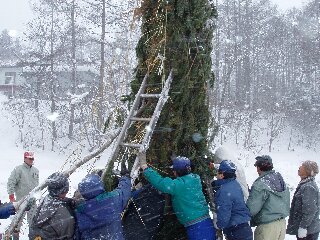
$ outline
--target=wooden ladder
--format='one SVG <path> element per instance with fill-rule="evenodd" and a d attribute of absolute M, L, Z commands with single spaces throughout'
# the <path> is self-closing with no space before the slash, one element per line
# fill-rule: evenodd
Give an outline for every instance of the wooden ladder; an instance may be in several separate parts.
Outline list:
<path fill-rule="evenodd" d="M 105 179 L 106 171 L 110 163 L 114 163 L 118 157 L 119 153 L 121 147 L 134 148 L 138 150 L 138 152 L 144 152 L 148 149 L 154 129 L 158 120 L 163 107 L 169 97 L 169 92 L 172 80 L 172 69 L 167 78 L 161 91 L 161 93 L 157 94 L 153 94 L 145 93 L 147 85 L 148 73 L 144 78 L 140 87 L 137 93 L 131 109 L 127 117 L 120 133 L 116 141 L 112 152 L 109 158 L 103 173 L 102 175 L 102 179 Z M 133 122 L 141 122 L 148 123 L 144 137 L 140 143 L 130 143 L 124 142 L 127 135 L 127 131 Z M 139 108 L 141 105 L 141 100 L 150 98 L 157 98 L 158 100 L 151 117 L 145 118 L 138 117 L 135 115 L 139 112 Z M 139 168 L 139 159 L 136 157 L 134 164 L 131 171 L 131 176 L 133 180 L 137 177 Z"/>

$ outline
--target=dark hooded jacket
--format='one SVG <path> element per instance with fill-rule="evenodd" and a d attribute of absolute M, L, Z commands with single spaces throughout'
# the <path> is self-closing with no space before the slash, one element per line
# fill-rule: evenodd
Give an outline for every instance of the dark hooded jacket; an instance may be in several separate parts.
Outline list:
<path fill-rule="evenodd" d="M 47 195 L 41 202 L 33 219 L 29 234 L 29 238 L 33 239 L 37 236 L 41 236 L 41 240 L 47 240 L 51 239 L 60 240 L 69 240 L 73 239 L 74 235 L 75 227 L 75 220 L 69 199 L 61 199 L 55 196 Z"/>
<path fill-rule="evenodd" d="M 140 189 L 132 192 L 132 196 L 131 201 L 125 213 L 123 221 L 123 226 L 125 239 L 129 240 L 134 239 L 155 239 L 156 236 L 163 223 L 165 203 L 165 196 L 149 184 L 147 184 Z"/>
<path fill-rule="evenodd" d="M 87 175 L 79 184 L 79 190 L 85 201 L 77 207 L 76 212 L 79 234 L 80 239 L 85 240 L 103 239 L 114 240 L 124 240 L 121 219 L 121 214 L 126 206 L 131 194 L 131 182 L 129 177 L 122 177 L 120 180 L 117 188 L 111 192 L 105 192 L 103 184 L 98 175 Z"/>
<path fill-rule="evenodd" d="M 251 217 L 251 225 L 255 226 L 272 222 L 276 220 L 284 218 L 289 215 L 290 205 L 290 195 L 289 190 L 286 185 L 280 173 L 276 172 L 272 170 L 264 172 L 257 178 L 253 184 L 249 194 L 249 197 L 247 201 L 247 205 L 250 211 Z"/>
<path fill-rule="evenodd" d="M 307 235 L 312 234 L 320 232 L 320 222 L 319 218 L 320 208 L 320 195 L 318 187 L 315 181 L 314 177 L 308 177 L 299 183 L 293 197 L 291 205 L 289 220 L 288 219 L 287 233 L 291 235 L 297 235 L 299 228 L 307 229 Z"/>

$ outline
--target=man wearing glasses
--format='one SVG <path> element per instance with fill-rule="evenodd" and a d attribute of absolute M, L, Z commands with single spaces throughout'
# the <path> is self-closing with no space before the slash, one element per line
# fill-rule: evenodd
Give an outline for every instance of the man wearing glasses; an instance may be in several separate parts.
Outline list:
<path fill-rule="evenodd" d="M 9 177 L 7 185 L 7 191 L 9 195 L 10 202 L 13 202 L 21 200 L 24 197 L 39 184 L 39 170 L 33 166 L 34 162 L 34 153 L 29 151 L 24 153 L 24 163 L 14 168 Z M 16 229 L 16 233 L 14 233 L 13 239 L 19 239 L 19 229 Z M 28 223 L 31 222 L 31 214 L 28 214 Z"/>

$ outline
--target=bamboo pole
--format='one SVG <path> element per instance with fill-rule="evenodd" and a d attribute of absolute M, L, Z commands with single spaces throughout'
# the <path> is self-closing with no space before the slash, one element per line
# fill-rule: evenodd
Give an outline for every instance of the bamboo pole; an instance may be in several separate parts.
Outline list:
<path fill-rule="evenodd" d="M 5 236 L 8 237 L 13 233 L 13 231 L 17 226 L 24 216 L 28 203 L 28 202 L 35 194 L 36 193 L 42 190 L 47 187 L 46 181 L 44 181 L 30 192 L 27 196 L 20 200 L 17 204 L 17 211 L 9 226 L 7 228 L 5 232 Z M 118 128 L 113 131 L 109 134 L 108 138 L 106 141 L 100 148 L 86 156 L 81 160 L 75 164 L 69 169 L 63 172 L 64 175 L 68 177 L 74 172 L 81 166 L 86 163 L 90 160 L 102 153 L 105 149 L 111 145 L 115 138 L 119 135 L 121 128 Z"/>

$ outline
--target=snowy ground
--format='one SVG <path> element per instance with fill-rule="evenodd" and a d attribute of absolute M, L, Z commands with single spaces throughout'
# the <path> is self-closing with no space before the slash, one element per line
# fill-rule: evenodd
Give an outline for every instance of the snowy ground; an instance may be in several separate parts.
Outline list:
<path fill-rule="evenodd" d="M 0 143 L 1 158 L 0 181 L 0 198 L 3 202 L 8 201 L 8 196 L 6 189 L 7 180 L 13 168 L 23 162 L 23 153 L 26 149 L 16 146 L 16 142 L 18 134 L 18 130 L 14 127 L 12 127 L 11 122 L 5 118 L 1 107 L 3 98 L 0 94 L 0 134 L 1 138 Z M 295 151 L 291 152 L 287 151 L 285 146 L 282 148 L 285 149 L 270 153 L 273 159 L 275 169 L 281 173 L 286 181 L 290 185 L 292 195 L 299 181 L 297 171 L 301 161 L 309 159 L 319 161 L 319 151 L 316 152 L 304 149 L 295 148 Z M 70 154 L 62 155 L 48 151 L 35 150 L 35 166 L 40 170 L 40 182 L 42 182 L 52 173 L 60 169 Z M 246 176 L 250 186 L 257 177 L 256 169 L 253 165 L 255 155 L 251 152 L 240 149 L 235 145 L 229 145 L 229 147 L 233 149 L 234 154 L 239 158 L 245 168 Z M 86 174 L 85 167 L 93 167 L 93 165 L 88 164 L 84 167 L 72 175 L 70 181 L 71 188 L 69 194 L 71 197 L 78 183 Z M 22 229 L 21 240 L 27 239 L 28 229 L 26 223 Z M 9 219 L 5 220 L 1 220 L 0 231 L 1 233 L 8 225 L 10 221 Z M 104 166 L 105 162 L 103 157 L 99 161 L 95 163 L 94 167 L 99 167 Z M 286 240 L 292 240 L 297 238 L 291 236 L 286 236 Z M 317 175 L 317 182 L 320 187 L 320 177 Z M 261 154 L 269 154 L 266 152 L 261 152 Z"/>

